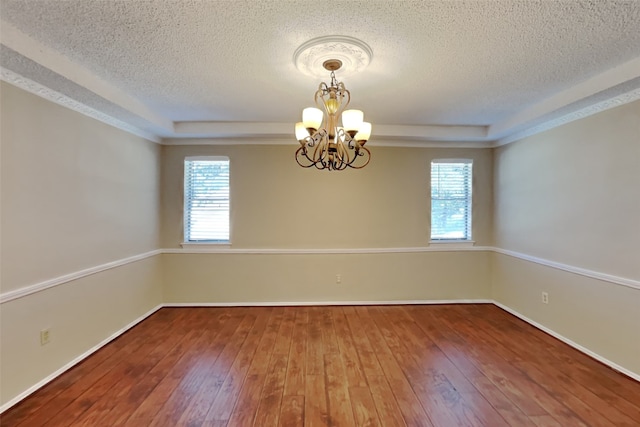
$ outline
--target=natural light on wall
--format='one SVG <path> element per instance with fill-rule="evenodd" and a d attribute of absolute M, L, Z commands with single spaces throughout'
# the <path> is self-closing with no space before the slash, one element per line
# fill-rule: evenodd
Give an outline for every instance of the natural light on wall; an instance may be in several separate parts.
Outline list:
<path fill-rule="evenodd" d="M 184 242 L 193 242 L 229 243 L 229 159 L 225 157 L 186 157 L 184 164 Z"/>
<path fill-rule="evenodd" d="M 467 241 L 471 240 L 472 192 L 472 160 L 462 159 L 433 160 L 431 167 L 431 240 L 436 241 L 462 240 Z"/>

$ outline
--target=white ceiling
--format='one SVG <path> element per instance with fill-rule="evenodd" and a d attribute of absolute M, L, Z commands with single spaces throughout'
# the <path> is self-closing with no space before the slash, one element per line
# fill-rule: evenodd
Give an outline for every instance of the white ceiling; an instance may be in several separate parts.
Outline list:
<path fill-rule="evenodd" d="M 298 47 L 312 38 L 330 35 L 345 35 L 363 40 L 374 51 L 370 65 L 360 73 L 341 79 L 352 92 L 352 107 L 362 109 L 373 124 L 372 144 L 432 141 L 473 142 L 477 144 L 507 140 L 619 103 L 640 98 L 640 0 L 561 0 L 419 1 L 401 0 L 339 1 L 231 0 L 227 1 L 165 0 L 92 1 L 88 0 L 0 0 L 1 38 L 0 62 L 3 79 L 93 116 L 152 139 L 189 137 L 230 138 L 254 142 L 293 137 L 293 127 L 304 107 L 312 105 L 318 79 L 303 74 L 294 66 L 293 55 Z"/>

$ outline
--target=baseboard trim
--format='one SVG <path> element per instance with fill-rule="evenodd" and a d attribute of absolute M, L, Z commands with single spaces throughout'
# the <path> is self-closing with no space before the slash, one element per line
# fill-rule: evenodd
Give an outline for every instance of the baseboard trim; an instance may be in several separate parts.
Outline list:
<path fill-rule="evenodd" d="M 111 269 L 142 260 L 162 253 L 162 250 L 154 250 L 103 264 L 61 276 L 35 284 L 4 293 L 0 294 L 0 304 L 2 304 L 17 299 L 54 287 L 95 274 Z"/>
<path fill-rule="evenodd" d="M 636 381 L 640 382 L 640 374 L 631 371 L 600 355 L 577 343 L 533 320 L 523 315 L 517 311 L 495 300 L 492 303 L 498 307 L 546 333 L 598 361 L 620 373 Z"/>
<path fill-rule="evenodd" d="M 383 254 L 406 253 L 443 252 L 493 251 L 493 247 L 479 246 L 470 246 L 453 243 L 449 243 L 445 244 L 441 243 L 426 247 L 399 247 L 377 248 L 312 248 L 300 249 L 292 248 L 288 249 L 260 248 L 231 248 L 220 245 L 195 244 L 191 243 L 181 248 L 166 248 L 161 251 L 165 254 L 232 254 L 237 255 L 241 254 L 256 255 L 299 255 L 334 254 L 339 255 L 362 254 Z"/>
<path fill-rule="evenodd" d="M 160 304 L 114 333 L 110 336 L 96 345 L 75 358 L 62 367 L 29 388 L 4 404 L 0 408 L 0 414 L 18 403 L 47 384 L 79 363 L 106 345 L 156 312 L 164 306 Z"/>
<path fill-rule="evenodd" d="M 490 304 L 494 302 L 489 299 L 454 299 L 450 300 L 396 300 L 374 301 L 277 301 L 255 302 L 193 302 L 171 303 L 165 303 L 163 307 L 269 307 L 274 306 L 278 307 L 283 306 L 344 306 L 357 305 L 361 306 L 386 305 L 424 305 L 447 304 Z"/>

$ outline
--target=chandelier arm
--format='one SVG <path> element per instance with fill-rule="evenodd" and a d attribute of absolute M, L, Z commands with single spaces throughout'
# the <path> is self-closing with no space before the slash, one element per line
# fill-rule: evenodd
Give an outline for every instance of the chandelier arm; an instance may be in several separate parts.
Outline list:
<path fill-rule="evenodd" d="M 351 162 L 348 150 L 345 146 L 343 142 L 340 142 L 338 146 L 338 151 L 341 164 L 349 165 L 350 161 Z M 341 170 L 345 168 L 340 169 Z"/>
<path fill-rule="evenodd" d="M 299 165 L 306 168 L 315 167 L 320 170 L 324 169 L 333 170 L 343 170 L 349 167 L 356 169 L 360 169 L 366 166 L 370 161 L 371 153 L 352 137 L 353 131 L 347 133 L 341 125 L 341 116 L 350 104 L 351 98 L 350 91 L 346 89 L 344 83 L 337 80 L 334 71 L 340 68 L 340 60 L 325 61 L 324 67 L 331 72 L 331 79 L 329 84 L 321 81 L 314 95 L 315 104 L 323 113 L 320 125 L 314 124 L 318 129 L 301 141 L 301 146 L 295 153 L 296 160 Z M 365 164 L 358 165 L 360 156 Z M 307 128 L 310 133 L 313 129 Z"/>
<path fill-rule="evenodd" d="M 361 150 L 352 163 L 355 163 L 355 159 L 358 157 L 362 156 L 366 156 L 366 162 L 363 164 L 359 166 L 349 165 L 351 168 L 356 169 L 361 169 L 368 165 L 371 159 L 371 154 L 369 150 L 365 147 L 361 147 L 360 150 Z"/>
<path fill-rule="evenodd" d="M 346 102 L 343 102 L 341 108 L 340 113 L 341 113 L 349 106 L 351 99 L 350 91 L 345 88 L 344 84 L 340 83 L 341 87 L 342 97 L 346 98 Z"/>
<path fill-rule="evenodd" d="M 308 156 L 307 151 L 302 147 L 301 147 L 296 151 L 295 156 L 296 161 L 301 167 L 308 168 L 313 167 L 314 163 Z M 302 163 L 301 163 L 300 158 L 306 158 L 309 162 L 308 166 Z"/>
<path fill-rule="evenodd" d="M 349 149 L 354 150 L 356 150 L 356 154 L 358 150 L 357 148 L 357 144 L 355 140 L 347 134 L 348 140 L 348 145 Z"/>
<path fill-rule="evenodd" d="M 315 165 L 318 169 L 325 169 L 327 166 L 327 162 L 326 158 L 328 154 L 328 138 L 325 130 L 323 129 L 318 141 L 316 147 L 314 151 L 313 157 Z"/>

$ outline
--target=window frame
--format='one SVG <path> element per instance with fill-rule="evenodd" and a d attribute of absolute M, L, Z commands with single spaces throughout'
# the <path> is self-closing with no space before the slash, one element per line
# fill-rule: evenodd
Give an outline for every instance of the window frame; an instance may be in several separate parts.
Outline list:
<path fill-rule="evenodd" d="M 473 159 L 467 158 L 439 158 L 430 160 L 429 176 L 430 176 L 429 200 L 430 212 L 429 244 L 442 244 L 454 246 L 471 246 L 475 244 L 473 237 L 473 175 L 474 171 L 473 164 Z M 433 206 L 433 168 L 434 164 L 462 164 L 470 166 L 470 172 L 468 176 L 468 189 L 469 195 L 466 199 L 467 219 L 467 223 L 466 227 L 468 232 L 466 237 L 456 238 L 441 238 L 433 237 L 434 224 L 433 215 L 434 211 Z"/>
<path fill-rule="evenodd" d="M 183 227 L 181 247 L 194 246 L 212 246 L 219 247 L 230 246 L 232 237 L 231 228 L 231 161 L 228 156 L 214 155 L 216 156 L 185 156 L 183 160 L 183 180 L 182 184 L 183 196 Z M 190 228 L 187 223 L 191 209 L 188 209 L 187 173 L 187 161 L 226 161 L 229 169 L 228 186 L 228 195 L 227 199 L 228 203 L 227 220 L 227 240 L 217 239 L 208 239 L 188 240 L 187 232 Z"/>

